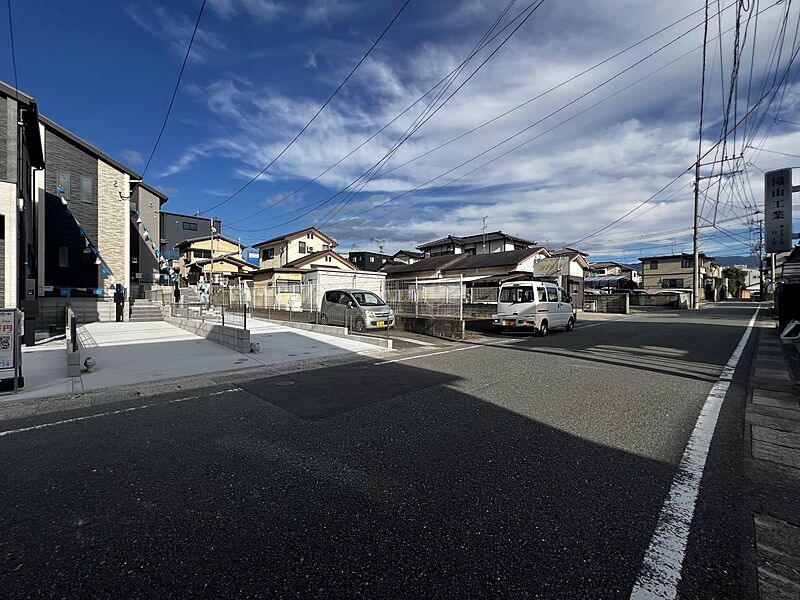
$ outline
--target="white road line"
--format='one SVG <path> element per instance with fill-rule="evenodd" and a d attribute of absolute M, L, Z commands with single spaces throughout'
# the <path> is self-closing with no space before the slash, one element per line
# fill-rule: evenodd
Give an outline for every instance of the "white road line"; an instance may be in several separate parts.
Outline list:
<path fill-rule="evenodd" d="M 116 415 L 161 406 L 168 404 L 183 402 L 200 398 L 204 396 L 195 395 L 174 399 L 164 402 L 148 404 L 111 411 L 67 419 L 12 430 L 0 431 L 0 437 L 31 431 L 39 430 L 55 426 L 108 416 Z M 241 391 L 241 388 L 232 388 L 225 390 L 211 393 L 206 396 L 216 396 L 237 391 Z"/>
<path fill-rule="evenodd" d="M 722 405 L 737 365 L 750 336 L 760 308 L 757 308 L 739 342 L 706 399 L 685 449 L 670 489 L 662 507 L 654 533 L 640 569 L 638 577 L 630 596 L 631 600 L 672 599 L 676 597 L 688 538 L 708 453 Z"/>
<path fill-rule="evenodd" d="M 381 365 L 412 360 L 428 357 L 475 349 L 483 347 L 479 345 L 475 345 L 473 346 L 467 346 L 454 349 L 419 355 L 389 360 L 374 363 L 376 366 Z"/>

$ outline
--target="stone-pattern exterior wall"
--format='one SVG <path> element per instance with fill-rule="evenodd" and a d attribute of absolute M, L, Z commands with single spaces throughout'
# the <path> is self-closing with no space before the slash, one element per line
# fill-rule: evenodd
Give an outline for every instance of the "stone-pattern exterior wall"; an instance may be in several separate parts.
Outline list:
<path fill-rule="evenodd" d="M 97 195 L 98 247 L 102 258 L 117 282 L 129 287 L 129 242 L 130 222 L 129 201 L 121 198 L 128 195 L 128 175 L 98 159 Z M 103 281 L 103 287 L 107 293 L 111 284 L 107 276 Z"/>

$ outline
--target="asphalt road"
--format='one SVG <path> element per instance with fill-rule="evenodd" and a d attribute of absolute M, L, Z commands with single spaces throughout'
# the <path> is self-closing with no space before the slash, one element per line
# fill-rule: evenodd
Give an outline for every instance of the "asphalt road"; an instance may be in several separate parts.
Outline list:
<path fill-rule="evenodd" d="M 0 422 L 0 462 L 0 588 L 4 598 L 183 598 L 187 597 L 340 598 L 628 598 L 678 463 L 704 400 L 741 336 L 754 308 L 730 305 L 700 311 L 643 315 L 605 323 L 582 323 L 573 333 L 553 332 L 546 338 L 511 336 L 433 348 L 419 346 L 378 359 L 142 400 Z M 680 589 L 681 597 L 725 598 L 741 596 L 736 462 L 730 458 L 740 435 L 740 373 L 727 398 L 701 490 Z M 740 371 L 750 362 L 747 349 Z"/>

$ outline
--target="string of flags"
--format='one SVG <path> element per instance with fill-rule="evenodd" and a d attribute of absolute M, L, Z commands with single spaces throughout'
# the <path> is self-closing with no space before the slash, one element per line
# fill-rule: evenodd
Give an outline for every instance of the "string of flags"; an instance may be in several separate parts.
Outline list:
<path fill-rule="evenodd" d="M 77 217 L 69 206 L 69 202 L 64 195 L 64 190 L 61 186 L 57 186 L 56 191 L 59 195 L 62 203 L 66 208 L 66 212 L 73 220 L 78 228 L 85 245 L 84 254 L 93 254 L 95 257 L 95 264 L 99 266 L 103 277 L 107 279 L 112 287 L 117 283 L 116 278 L 107 263 L 103 258 L 99 249 L 90 239 Z M 92 290 L 96 296 L 104 296 L 104 289 L 100 288 L 79 288 L 83 291 Z M 60 291 L 62 296 L 69 294 L 69 289 L 65 288 Z"/>
<path fill-rule="evenodd" d="M 143 240 L 148 244 L 151 250 L 158 261 L 161 272 L 166 272 L 169 282 L 175 282 L 178 277 L 177 271 L 171 266 L 170 266 L 168 261 L 163 255 L 150 234 L 146 224 L 144 224 L 141 218 L 140 210 L 135 208 L 136 220 L 136 225 L 141 227 L 143 231 L 142 236 Z"/>

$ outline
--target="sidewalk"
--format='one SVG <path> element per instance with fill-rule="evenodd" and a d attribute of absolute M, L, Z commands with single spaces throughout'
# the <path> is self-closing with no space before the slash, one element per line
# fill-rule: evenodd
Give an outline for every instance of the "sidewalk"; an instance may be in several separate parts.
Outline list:
<path fill-rule="evenodd" d="M 354 353 L 378 351 L 375 346 L 322 334 L 302 331 L 254 320 L 251 325 L 252 340 L 261 342 L 261 353 L 242 354 L 164 322 L 89 323 L 79 329 L 82 360 L 91 355 L 97 363 L 97 371 L 90 373 L 83 371 L 80 377 L 66 378 L 65 342 L 61 340 L 42 347 L 25 348 L 23 352 L 23 367 L 26 385 L 18 394 L 1 394 L 0 402 L 78 393 L 98 389 L 151 383 L 175 378 L 207 375 L 277 364 Z"/>
<path fill-rule="evenodd" d="M 757 347 L 755 351 L 745 419 L 745 481 L 749 491 L 750 509 L 755 540 L 755 558 L 760 599 L 765 600 L 800 599 L 800 386 L 796 385 L 790 374 L 788 345 L 781 341 L 774 320 L 761 321 Z"/>

